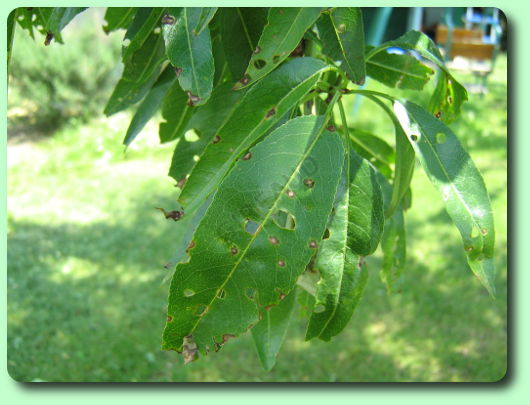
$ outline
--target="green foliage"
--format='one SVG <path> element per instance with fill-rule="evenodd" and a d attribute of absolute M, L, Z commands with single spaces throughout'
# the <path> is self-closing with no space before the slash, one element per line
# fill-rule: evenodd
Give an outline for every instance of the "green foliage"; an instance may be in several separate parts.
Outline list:
<path fill-rule="evenodd" d="M 449 214 L 461 234 L 470 267 L 493 297 L 495 293 L 493 260 L 494 230 L 489 198 L 481 175 L 447 124 L 456 119 L 468 94 L 449 72 L 435 44 L 424 34 L 413 31 L 365 52 L 362 12 L 359 8 L 312 8 L 226 9 L 189 7 L 122 9 L 107 13 L 107 31 L 127 27 L 122 52 L 124 71 L 104 111 L 109 115 L 142 101 L 124 138 L 128 146 L 161 105 L 164 121 L 159 132 L 162 143 L 177 140 L 170 171 L 181 191 L 177 207 L 162 211 L 167 219 L 179 221 L 182 236 L 177 242 L 172 267 L 163 349 L 181 351 L 187 364 L 254 328 L 252 333 L 262 365 L 271 370 L 288 324 L 298 287 L 308 291 L 311 311 L 306 337 L 329 340 L 344 329 L 360 299 L 367 282 L 365 259 L 381 245 L 384 257 L 380 274 L 390 292 L 405 267 L 406 250 L 404 211 L 411 206 L 411 191 L 416 155 L 431 182 L 439 189 Z M 393 148 L 373 134 L 349 128 L 342 100 L 351 94 L 366 97 L 380 107 L 393 123 L 395 136 Z M 432 64 L 438 67 L 437 83 L 427 107 L 383 93 L 359 89 L 368 74 L 391 88 L 422 90 L 433 75 Z M 57 34 L 65 22 L 76 10 L 52 9 L 46 26 Z M 400 54 L 388 53 L 389 48 L 400 48 Z M 336 106 L 341 120 L 335 118 Z"/>
<path fill-rule="evenodd" d="M 102 31 L 96 38 L 89 26 L 90 22 L 77 25 L 75 21 L 64 35 L 65 45 L 56 44 L 53 40 L 49 46 L 44 45 L 45 37 L 38 32 L 33 32 L 35 41 L 23 32 L 19 23 L 14 32 L 13 49 L 9 69 L 9 83 L 8 114 L 10 118 L 10 125 L 23 129 L 27 126 L 36 127 L 43 131 L 50 131 L 70 121 L 86 122 L 90 118 L 100 114 L 105 103 L 120 72 L 117 60 L 119 53 L 119 40 L 117 36 L 106 37 Z M 95 46 L 95 41 L 101 41 L 100 45 Z"/>

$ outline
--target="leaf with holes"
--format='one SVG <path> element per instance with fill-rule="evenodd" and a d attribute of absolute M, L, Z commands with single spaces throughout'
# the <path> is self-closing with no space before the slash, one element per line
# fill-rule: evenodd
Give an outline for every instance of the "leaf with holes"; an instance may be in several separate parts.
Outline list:
<path fill-rule="evenodd" d="M 185 8 L 168 8 L 167 22 L 163 24 L 163 31 L 166 48 L 166 53 L 171 63 L 175 67 L 181 87 L 187 94 L 190 105 L 203 105 L 210 96 L 213 87 L 214 69 L 214 64 L 210 34 L 208 27 L 204 28 L 200 34 L 196 35 L 192 32 L 199 21 L 202 8 L 198 7 L 187 7 Z"/>
<path fill-rule="evenodd" d="M 392 166 L 395 164 L 395 152 L 393 148 L 381 138 L 369 132 L 357 129 L 349 128 L 349 133 L 353 148 L 360 156 L 369 161 L 387 178 L 391 178 L 393 174 Z"/>
<path fill-rule="evenodd" d="M 123 144 L 127 146 L 131 144 L 147 123 L 158 110 L 163 99 L 171 85 L 175 80 L 175 76 L 173 71 L 170 67 L 166 67 L 153 86 L 149 91 L 135 113 L 128 128 Z"/>
<path fill-rule="evenodd" d="M 380 186 L 377 180 L 377 175 L 375 170 L 366 160 L 361 157 L 351 148 L 349 158 L 349 191 L 347 246 L 356 254 L 362 256 L 367 256 L 374 252 L 378 245 L 384 228 L 384 222 L 383 199 Z"/>
<path fill-rule="evenodd" d="M 328 237 L 321 241 L 314 266 L 320 275 L 315 296 L 315 303 L 306 334 L 306 341 L 316 337 L 328 341 L 342 331 L 350 319 L 359 300 L 367 280 L 367 271 L 357 255 L 353 254 L 347 244 L 348 238 L 348 230 L 353 228 L 348 221 L 350 198 L 349 186 L 350 170 L 349 158 L 347 154 L 339 185 L 335 196 L 334 209 L 328 228 Z"/>
<path fill-rule="evenodd" d="M 220 36 L 227 62 L 228 67 L 234 79 L 239 79 L 243 76 L 253 52 L 255 51 L 264 26 L 267 22 L 268 9 L 261 7 L 231 7 L 221 9 L 218 14 L 220 23 Z"/>
<path fill-rule="evenodd" d="M 381 45 L 370 50 L 366 57 L 368 63 L 378 54 L 389 48 L 394 47 L 418 52 L 420 56 L 436 64 L 440 69 L 440 73 L 435 91 L 432 96 L 428 106 L 431 112 L 447 123 L 452 122 L 460 113 L 462 104 L 468 99 L 466 90 L 450 73 L 444 62 L 443 58 L 436 45 L 429 37 L 422 33 L 417 31 L 410 31 L 395 40 L 386 42 Z"/>
<path fill-rule="evenodd" d="M 125 109 L 139 101 L 148 93 L 159 76 L 164 58 L 164 44 L 160 35 L 152 33 L 147 39 L 139 50 L 134 53 L 127 61 L 124 66 L 122 76 L 116 86 L 105 108 L 104 113 L 108 116 Z"/>
<path fill-rule="evenodd" d="M 422 90 L 433 74 L 433 70 L 418 59 L 412 55 L 405 52 L 395 53 L 390 53 L 385 51 L 375 54 L 366 64 L 367 73 L 370 77 L 384 84 L 389 87 L 394 88 L 417 90 Z"/>
<path fill-rule="evenodd" d="M 105 13 L 104 19 L 106 23 L 103 29 L 107 34 L 113 31 L 120 29 L 127 29 L 133 20 L 138 8 L 133 7 L 108 7 Z"/>
<path fill-rule="evenodd" d="M 229 82 L 220 85 L 214 89 L 210 98 L 206 104 L 197 108 L 191 119 L 186 125 L 186 130 L 194 130 L 198 139 L 188 140 L 185 138 L 181 138 L 174 151 L 170 168 L 169 175 L 177 181 L 182 181 L 188 175 L 195 163 L 194 156 L 200 156 L 207 144 L 213 140 L 215 134 L 218 130 L 239 100 L 246 93 L 242 91 L 237 92 L 232 90 L 233 83 Z M 172 127 L 169 120 L 167 124 L 169 131 Z M 175 115 L 167 114 L 168 120 Z M 162 127 L 163 123 L 161 125 L 161 132 L 163 131 Z"/>
<path fill-rule="evenodd" d="M 87 9 L 87 7 L 59 7 L 55 8 L 43 7 L 38 7 L 36 12 L 39 18 L 39 23 L 44 27 L 44 31 L 51 33 L 58 42 L 62 42 L 60 34 L 64 27 L 71 22 L 72 19 L 78 14 Z"/>
<path fill-rule="evenodd" d="M 393 292 L 395 287 L 396 282 L 399 278 L 405 266 L 406 260 L 406 235 L 403 208 L 402 204 L 390 217 L 385 219 L 385 227 L 381 241 L 381 246 L 383 254 L 383 260 L 380 274 L 382 279 L 386 286 L 389 293 Z M 392 196 L 392 187 L 386 178 L 379 174 L 378 178 L 383 194 L 385 209 L 387 212 Z"/>
<path fill-rule="evenodd" d="M 358 84 L 364 83 L 365 79 L 364 42 L 364 31 L 362 17 L 360 8 L 354 7 L 337 7 L 323 13 L 317 22 L 318 31 L 323 45 L 322 52 L 334 61 L 338 61 L 342 70 L 345 72 L 349 79 Z"/>
<path fill-rule="evenodd" d="M 289 121 L 251 149 L 244 159 L 239 160 L 220 186 L 193 238 L 189 262 L 178 264 L 170 286 L 168 317 L 163 338 L 163 349 L 186 350 L 183 343 L 185 337 L 190 338 L 202 353 L 218 348 L 227 340 L 243 333 L 258 322 L 268 307 L 278 304 L 283 296 L 291 292 L 314 251 L 313 242 L 322 238 L 341 172 L 344 150 L 338 134 L 324 130 L 324 117 L 304 116 Z"/>
<path fill-rule="evenodd" d="M 131 23 L 126 31 L 122 47 L 122 59 L 124 62 L 131 57 L 142 47 L 152 34 L 160 35 L 160 31 L 161 19 L 165 11 L 163 8 L 150 8 L 143 7 L 138 8 Z"/>
<path fill-rule="evenodd" d="M 186 93 L 181 88 L 177 80 L 173 81 L 162 102 L 162 117 L 165 121 L 161 122 L 159 126 L 159 137 L 161 143 L 166 143 L 174 140 L 182 136 L 186 130 L 188 123 L 194 112 L 193 108 L 187 103 L 188 97 Z M 172 71 L 174 70 L 170 67 L 168 68 Z M 174 72 L 172 72 L 173 77 L 175 77 Z"/>
<path fill-rule="evenodd" d="M 493 259 L 495 236 L 493 220 L 489 198 L 483 179 L 467 152 L 463 148 L 455 135 L 449 128 L 418 105 L 408 101 L 403 103 L 396 102 L 394 106 L 396 113 L 407 133 L 408 138 L 416 151 L 422 165 L 430 180 L 442 195 L 448 213 L 460 232 L 463 240 L 468 262 L 472 270 L 491 295 L 495 296 L 495 275 Z"/>
<path fill-rule="evenodd" d="M 300 44 L 305 32 L 314 22 L 318 17 L 322 9 L 305 7 L 301 8 L 291 7 L 273 8 L 269 9 L 267 23 L 251 58 L 249 64 L 243 77 L 237 84 L 236 88 L 245 87 L 261 79 L 275 69 L 281 62 L 285 60 L 296 47 Z"/>
<path fill-rule="evenodd" d="M 279 304 L 263 312 L 263 319 L 256 324 L 251 330 L 254 343 L 262 366 L 266 371 L 270 371 L 276 362 L 276 358 L 284 339 L 296 301 L 296 290 L 293 291 L 282 299 Z"/>
<path fill-rule="evenodd" d="M 244 154 L 248 148 L 265 133 L 308 92 L 316 83 L 320 75 L 328 67 L 322 62 L 313 58 L 296 58 L 283 65 L 270 75 L 251 88 L 240 98 L 222 124 L 211 143 L 205 148 L 186 183 L 181 195 L 179 201 L 188 211 L 192 211 L 203 203 L 210 193 L 214 191 L 218 184 L 229 170 L 236 159 Z"/>

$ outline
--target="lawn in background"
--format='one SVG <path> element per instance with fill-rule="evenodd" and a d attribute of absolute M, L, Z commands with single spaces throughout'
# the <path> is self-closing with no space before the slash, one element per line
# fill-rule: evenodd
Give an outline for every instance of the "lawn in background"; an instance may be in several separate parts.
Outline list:
<path fill-rule="evenodd" d="M 8 152 L 8 371 L 18 381 L 497 381 L 506 371 L 507 154 L 506 105 L 506 60 L 501 55 L 484 97 L 473 95 L 453 128 L 483 174 L 491 196 L 496 228 L 497 299 L 492 301 L 468 268 L 458 232 L 444 210 L 441 199 L 418 166 L 413 181 L 413 206 L 407 214 L 408 265 L 403 275 L 400 294 L 388 295 L 379 279 L 380 251 L 368 260 L 370 275 L 366 291 L 348 328 L 330 343 L 303 340 L 307 320 L 295 316 L 275 368 L 269 374 L 261 370 L 250 335 L 228 342 L 222 350 L 184 367 L 180 355 L 159 350 L 164 324 L 168 284 L 161 284 L 166 271 L 163 266 L 171 256 L 178 235 L 176 222 L 166 221 L 156 207 L 176 208 L 174 183 L 166 176 L 174 145 L 157 146 L 157 123 L 150 124 L 134 145 L 125 153 L 121 144 L 130 116 L 125 113 L 109 118 L 98 118 L 84 126 L 68 126 L 55 135 L 32 142 L 9 140 Z M 392 140 L 392 128 L 385 117 L 365 100 L 351 123 Z M 384 89 L 372 80 L 369 88 Z M 472 79 L 462 75 L 464 82 Z"/>

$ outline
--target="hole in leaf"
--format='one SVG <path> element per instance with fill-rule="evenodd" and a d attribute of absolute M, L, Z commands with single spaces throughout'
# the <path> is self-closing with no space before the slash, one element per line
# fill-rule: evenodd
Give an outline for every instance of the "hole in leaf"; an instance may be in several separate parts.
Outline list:
<path fill-rule="evenodd" d="M 218 293 L 216 298 L 223 299 L 226 297 L 226 293 L 225 290 L 221 289 Z"/>
<path fill-rule="evenodd" d="M 316 313 L 320 313 L 324 312 L 325 308 L 325 306 L 321 304 L 314 306 L 314 312 Z"/>
<path fill-rule="evenodd" d="M 184 135 L 184 139 L 188 142 L 195 142 L 199 140 L 199 136 L 195 130 L 196 129 L 191 129 L 187 131 L 186 131 Z"/>
<path fill-rule="evenodd" d="M 328 228 L 326 228 L 322 239 L 327 240 L 325 239 L 329 239 L 330 235 L 330 232 Z"/>
<path fill-rule="evenodd" d="M 131 41 L 129 38 L 127 38 L 123 40 L 123 45 L 124 47 L 128 47 L 130 45 Z"/>
<path fill-rule="evenodd" d="M 280 56 L 278 55 L 274 55 L 272 59 L 272 61 L 275 65 L 276 64 L 280 61 Z"/>
<path fill-rule="evenodd" d="M 254 288 L 248 288 L 245 290 L 245 294 L 246 296 L 249 300 L 253 300 L 255 299 L 256 291 Z"/>
<path fill-rule="evenodd" d="M 195 293 L 193 290 L 189 289 L 185 289 L 183 292 L 183 295 L 186 297 L 190 297 L 196 294 Z"/>
<path fill-rule="evenodd" d="M 280 210 L 271 216 L 275 224 L 280 228 L 288 230 L 294 230 L 296 225 L 295 220 L 295 219 L 289 212 L 282 210 Z"/>
<path fill-rule="evenodd" d="M 248 219 L 246 219 L 245 222 L 245 231 L 250 234 L 253 235 L 257 232 L 259 228 L 259 224 L 258 223 Z"/>
<path fill-rule="evenodd" d="M 153 31 L 154 34 L 159 34 L 161 31 L 160 27 L 156 27 Z"/>
<path fill-rule="evenodd" d="M 196 316 L 201 316 L 205 315 L 208 311 L 208 307 L 204 304 L 198 304 L 195 308 L 194 312 L 192 313 Z"/>
<path fill-rule="evenodd" d="M 173 317 L 169 315 L 168 315 L 166 320 L 168 323 L 173 321 Z"/>
<path fill-rule="evenodd" d="M 262 69 L 266 64 L 266 62 L 262 59 L 258 59 L 254 61 L 254 66 L 258 69 Z"/>
<path fill-rule="evenodd" d="M 194 161 L 197 162 L 200 160 L 200 156 L 198 155 L 194 155 L 193 158 Z"/>
<path fill-rule="evenodd" d="M 442 144 L 445 143 L 446 139 L 446 134 L 442 132 L 440 132 L 436 134 L 436 141 L 438 144 Z"/>

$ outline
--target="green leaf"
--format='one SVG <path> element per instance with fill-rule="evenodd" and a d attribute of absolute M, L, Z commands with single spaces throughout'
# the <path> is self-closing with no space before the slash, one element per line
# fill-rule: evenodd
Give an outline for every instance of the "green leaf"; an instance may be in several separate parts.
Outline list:
<path fill-rule="evenodd" d="M 185 206 L 187 210 L 192 211 L 204 201 L 210 193 L 214 191 L 223 177 L 229 170 L 235 160 L 241 155 L 268 130 L 308 92 L 316 83 L 321 73 L 327 67 L 324 63 L 316 59 L 310 58 L 295 58 L 282 66 L 266 78 L 252 87 L 240 98 L 238 103 L 234 104 L 231 112 L 226 118 L 216 134 L 215 142 L 210 143 L 205 149 L 186 183 L 179 200 L 181 204 Z"/>
<path fill-rule="evenodd" d="M 275 131 L 250 150 L 246 158 L 239 160 L 220 186 L 193 239 L 189 262 L 178 264 L 170 286 L 168 317 L 163 337 L 163 348 L 167 350 L 183 350 L 188 356 L 191 345 L 182 345 L 187 336 L 202 353 L 218 348 L 227 340 L 243 333 L 258 321 L 266 308 L 279 303 L 283 295 L 289 294 L 314 252 L 313 242 L 321 240 L 340 176 L 344 151 L 341 140 L 336 133 L 324 131 L 325 121 L 324 117 L 304 116 L 290 121 Z"/>
<path fill-rule="evenodd" d="M 143 46 L 152 34 L 160 35 L 160 22 L 165 9 L 161 8 L 148 8 L 142 7 L 137 9 L 134 18 L 126 31 L 122 48 L 122 59 L 124 62 L 128 59 Z"/>
<path fill-rule="evenodd" d="M 417 90 L 422 90 L 425 85 L 431 78 L 434 71 L 412 55 L 405 53 L 400 54 L 384 52 L 381 52 L 374 55 L 366 64 L 367 74 L 374 79 L 384 84 L 389 87 L 394 88 Z"/>
<path fill-rule="evenodd" d="M 389 41 L 369 51 L 366 58 L 368 63 L 377 54 L 391 47 L 395 47 L 418 52 L 420 56 L 429 60 L 437 65 L 440 69 L 440 74 L 435 92 L 434 92 L 429 104 L 429 108 L 432 113 L 440 117 L 444 122 L 449 123 L 459 115 L 462 104 L 468 99 L 466 90 L 450 73 L 444 63 L 443 58 L 436 45 L 429 37 L 422 33 L 417 31 L 410 31 L 395 40 Z"/>
<path fill-rule="evenodd" d="M 407 133 L 409 139 L 419 157 L 421 163 L 430 180 L 442 195 L 447 211 L 461 234 L 468 262 L 472 270 L 491 295 L 495 295 L 494 279 L 495 275 L 493 260 L 495 235 L 493 220 L 489 198 L 483 179 L 467 152 L 463 149 L 457 138 L 449 128 L 419 106 L 408 101 L 403 104 L 396 102 L 394 106 L 396 113 Z"/>
<path fill-rule="evenodd" d="M 177 81 L 173 81 L 162 102 L 162 116 L 165 121 L 160 123 L 159 128 L 159 135 L 161 143 L 166 143 L 181 137 L 187 129 L 188 123 L 193 113 L 193 108 L 188 103 L 188 98 L 186 94 L 181 88 Z M 173 78 L 175 76 L 173 70 Z"/>
<path fill-rule="evenodd" d="M 243 76 L 252 54 L 256 48 L 264 26 L 267 22 L 268 8 L 256 7 L 249 8 L 241 7 L 224 7 L 219 10 L 220 31 L 221 41 L 227 61 L 228 67 L 234 79 L 239 79 Z"/>
<path fill-rule="evenodd" d="M 372 166 L 355 152 L 350 149 L 349 164 L 349 186 L 348 225 L 347 246 L 356 254 L 362 256 L 366 256 L 374 252 L 378 245 L 384 228 L 384 222 L 383 199 L 381 189 L 377 177 L 376 172 Z"/>
<path fill-rule="evenodd" d="M 161 63 L 165 60 L 164 49 L 164 42 L 160 35 L 152 33 L 139 50 L 138 50 L 125 62 L 124 69 L 122 76 L 116 86 L 105 108 L 104 113 L 108 116 L 125 109 L 142 99 L 149 91 L 158 77 L 161 69 Z"/>
<path fill-rule="evenodd" d="M 364 31 L 361 10 L 357 7 L 337 7 L 327 12 L 323 13 L 317 22 L 317 26 L 322 43 L 322 49 L 323 53 L 335 61 L 340 62 L 340 67 L 346 74 L 349 79 L 358 84 L 364 83 L 365 79 L 364 42 Z"/>
<path fill-rule="evenodd" d="M 264 312 L 263 319 L 256 324 L 251 330 L 256 349 L 262 366 L 266 371 L 270 371 L 276 362 L 276 358 L 284 339 L 288 327 L 296 301 L 296 290 L 294 290 L 284 298 L 277 306 L 270 308 Z"/>
<path fill-rule="evenodd" d="M 394 212 L 391 217 L 387 218 L 385 222 L 385 227 L 381 241 L 381 246 L 383 254 L 383 261 L 380 275 L 387 288 L 387 292 L 390 293 L 394 291 L 395 285 L 401 274 L 406 264 L 406 234 L 403 209 L 402 203 Z M 383 193 L 385 210 L 388 210 L 392 195 L 392 187 L 386 178 L 379 174 L 378 179 Z"/>
<path fill-rule="evenodd" d="M 218 130 L 239 100 L 246 93 L 242 90 L 237 92 L 232 90 L 233 83 L 228 82 L 218 86 L 213 90 L 212 95 L 206 104 L 199 107 L 185 127 L 185 131 L 193 129 L 198 137 L 196 140 L 187 140 L 186 137 L 182 137 L 176 146 L 172 159 L 169 175 L 177 181 L 183 180 L 190 171 L 195 163 L 194 156 L 201 155 L 207 144 L 211 142 L 217 130 Z M 178 114 L 168 114 L 168 119 L 172 116 L 178 116 Z M 170 124 L 167 128 L 171 128 Z"/>
<path fill-rule="evenodd" d="M 139 106 L 132 119 L 123 142 L 126 146 L 130 145 L 151 118 L 158 110 L 162 101 L 170 86 L 175 80 L 175 75 L 173 69 L 166 67 L 142 102 Z"/>
<path fill-rule="evenodd" d="M 446 123 L 450 123 L 456 119 L 460 113 L 462 104 L 468 99 L 467 92 L 464 87 L 449 74 L 445 73 L 440 75 L 435 89 L 429 102 L 429 110 L 436 116 Z"/>
<path fill-rule="evenodd" d="M 410 188 L 412 178 L 415 165 L 415 154 L 414 150 L 408 141 L 407 136 L 398 119 L 392 110 L 382 101 L 378 98 L 368 93 L 366 96 L 380 106 L 387 114 L 394 124 L 395 131 L 396 153 L 392 197 L 390 202 L 386 210 L 386 216 L 390 217 L 398 206 Z M 392 99 L 390 96 L 385 97 Z"/>
<path fill-rule="evenodd" d="M 44 31 L 51 32 L 58 41 L 62 42 L 60 34 L 64 27 L 78 14 L 87 9 L 87 7 L 59 7 L 57 8 L 37 7 L 37 14 L 40 18 L 39 23 L 44 26 Z"/>
<path fill-rule="evenodd" d="M 359 155 L 372 163 L 385 177 L 390 179 L 393 175 L 393 171 L 392 167 L 395 163 L 395 153 L 393 148 L 387 143 L 384 140 L 373 134 L 362 130 L 350 128 L 348 131 L 352 142 L 352 146 Z"/>
<path fill-rule="evenodd" d="M 185 8 L 172 8 L 168 10 L 170 18 L 177 20 L 173 23 L 164 24 L 163 29 L 167 56 L 172 64 L 176 69 L 180 86 L 188 95 L 190 105 L 203 105 L 210 96 L 213 87 L 214 69 L 214 62 L 210 34 L 208 27 L 204 28 L 200 34 L 194 35 L 192 31 L 198 24 L 202 9 L 197 7 L 187 7 Z"/>
<path fill-rule="evenodd" d="M 137 7 L 108 7 L 105 13 L 104 19 L 106 24 L 103 28 L 104 32 L 108 34 L 113 31 L 120 29 L 127 29 L 133 20 L 135 15 L 137 11 Z"/>
<path fill-rule="evenodd" d="M 245 87 L 257 81 L 272 71 L 283 61 L 284 61 L 300 42 L 306 30 L 311 27 L 320 14 L 322 8 L 301 7 L 283 7 L 281 8 L 270 8 L 268 15 L 268 23 L 264 28 L 258 43 L 250 60 L 244 76 L 237 84 L 237 88 Z"/>
<path fill-rule="evenodd" d="M 318 337 L 324 341 L 328 341 L 342 331 L 350 319 L 359 300 L 367 280 L 367 272 L 358 257 L 350 249 L 347 245 L 348 235 L 348 230 L 353 228 L 348 222 L 349 205 L 356 202 L 350 200 L 349 184 L 349 159 L 347 156 L 335 198 L 334 209 L 328 229 L 329 238 L 321 240 L 314 268 L 319 271 L 320 276 L 315 297 L 315 303 L 306 334 L 306 340 Z"/>
<path fill-rule="evenodd" d="M 16 21 L 18 16 L 18 9 L 14 9 L 9 13 L 7 21 L 7 70 L 8 68 L 7 80 L 9 80 L 9 71 L 10 59 L 12 50 L 13 40 L 16 25 Z"/>
<path fill-rule="evenodd" d="M 208 25 L 215 15 L 218 9 L 217 7 L 202 7 L 201 10 L 200 16 L 199 16 L 197 24 L 193 30 L 194 35 L 199 35 Z"/>

